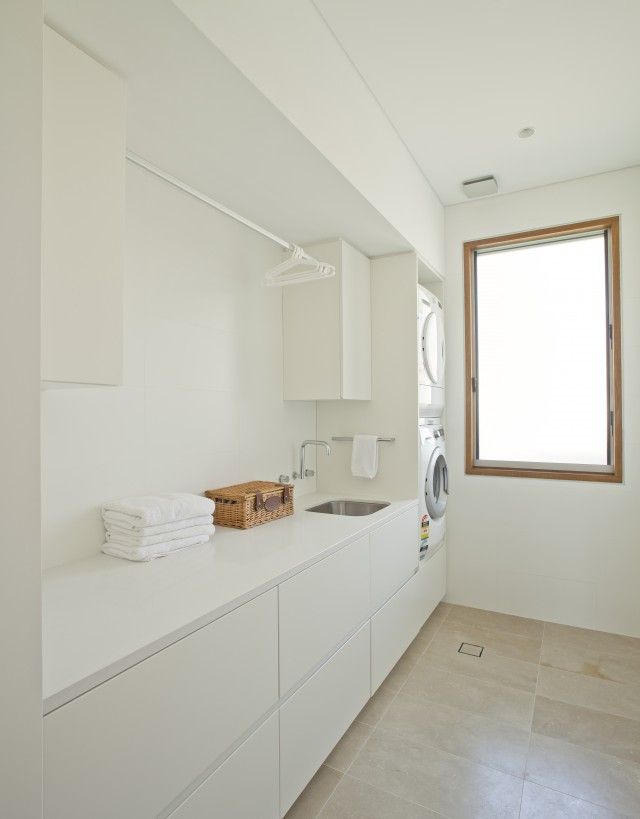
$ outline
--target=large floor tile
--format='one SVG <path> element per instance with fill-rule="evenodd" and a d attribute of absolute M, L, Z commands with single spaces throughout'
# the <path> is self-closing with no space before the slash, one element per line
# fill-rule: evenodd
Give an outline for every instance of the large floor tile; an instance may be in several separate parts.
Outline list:
<path fill-rule="evenodd" d="M 633 817 L 640 816 L 640 766 L 633 763 L 572 744 L 533 733 L 526 773 L 527 779 L 561 792 Z"/>
<path fill-rule="evenodd" d="M 521 808 L 520 819 L 622 819 L 622 815 L 608 810 L 607 809 L 535 784 L 531 782 L 525 782 Z"/>
<path fill-rule="evenodd" d="M 523 781 L 498 771 L 434 748 L 429 748 L 388 731 L 377 729 L 365 745 L 350 769 L 350 775 L 402 798 L 421 805 L 452 819 L 518 819 Z"/>
<path fill-rule="evenodd" d="M 484 628 L 495 631 L 500 631 L 527 637 L 542 637 L 544 624 L 540 621 L 484 610 L 454 605 L 449 612 L 447 618 L 447 624 L 457 623 L 464 625 Z"/>
<path fill-rule="evenodd" d="M 528 730 L 490 718 L 479 716 L 463 710 L 424 699 L 408 696 L 400 693 L 379 724 L 380 729 L 392 732 L 411 741 L 440 749 L 519 777 L 523 776 L 530 735 Z"/>
<path fill-rule="evenodd" d="M 541 665 L 606 680 L 624 683 L 637 684 L 640 679 L 640 640 L 633 638 L 548 623 L 545 632 L 541 656 Z"/>
<path fill-rule="evenodd" d="M 342 774 L 323 765 L 313 777 L 305 789 L 287 813 L 285 819 L 316 819 L 340 781 Z"/>
<path fill-rule="evenodd" d="M 346 775 L 340 783 L 320 814 L 320 819 L 442 819 L 438 815 L 424 807 L 412 803 L 360 781 Z"/>
<path fill-rule="evenodd" d="M 485 717 L 498 719 L 526 729 L 531 725 L 534 697 L 532 693 L 463 675 L 449 672 L 429 663 L 421 662 L 414 668 L 401 693 L 427 698 L 431 701 L 459 708 Z"/>
<path fill-rule="evenodd" d="M 630 718 L 640 720 L 640 684 L 625 684 L 547 667 L 540 667 L 537 691 L 538 695 Z"/>
<path fill-rule="evenodd" d="M 445 621 L 434 638 L 434 643 L 450 640 L 459 646 L 462 641 L 483 646 L 486 653 L 499 655 L 536 664 L 539 663 L 542 640 L 539 636 L 523 636 L 504 631 L 497 631 L 472 625 L 465 625 L 458 623 Z"/>
<path fill-rule="evenodd" d="M 392 683 L 388 684 L 386 679 L 381 685 L 373 696 L 367 703 L 356 718 L 356 721 L 364 723 L 370 726 L 375 727 L 378 723 L 388 708 L 398 692 L 398 688 Z"/>
<path fill-rule="evenodd" d="M 640 764 L 640 721 L 630 719 L 538 696 L 537 695 L 534 708 L 533 730 L 537 733 L 563 740 Z"/>
<path fill-rule="evenodd" d="M 336 770 L 344 773 L 351 765 L 358 753 L 373 731 L 373 727 L 357 720 L 355 720 L 327 758 L 324 764 Z"/>
<path fill-rule="evenodd" d="M 439 632 L 420 659 L 419 663 L 430 663 L 449 671 L 508 686 L 531 692 L 535 691 L 538 672 L 538 664 L 515 659 L 484 651 L 480 657 L 459 653 L 460 641 L 453 637 L 451 632 Z"/>

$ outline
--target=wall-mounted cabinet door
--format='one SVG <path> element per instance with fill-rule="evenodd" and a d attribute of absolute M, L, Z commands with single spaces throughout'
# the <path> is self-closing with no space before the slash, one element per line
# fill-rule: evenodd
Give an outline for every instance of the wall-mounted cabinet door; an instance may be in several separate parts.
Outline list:
<path fill-rule="evenodd" d="M 336 277 L 283 288 L 284 384 L 284 400 L 323 400 L 340 399 L 371 400 L 371 313 L 370 260 L 343 240 L 337 240 L 306 247 L 307 252 L 322 261 L 333 265 L 336 269 Z"/>
<path fill-rule="evenodd" d="M 122 379 L 122 302 L 125 180 L 125 85 L 121 79 L 45 25 L 44 32 L 42 255 L 42 379 L 46 381 L 117 385 Z"/>

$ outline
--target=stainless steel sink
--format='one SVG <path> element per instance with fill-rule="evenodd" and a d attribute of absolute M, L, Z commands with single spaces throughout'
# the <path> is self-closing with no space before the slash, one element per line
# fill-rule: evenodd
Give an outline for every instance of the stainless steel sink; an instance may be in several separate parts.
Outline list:
<path fill-rule="evenodd" d="M 388 506 L 389 502 L 382 502 L 351 500 L 339 500 L 328 501 L 307 509 L 307 511 L 335 515 L 360 516 L 364 516 L 372 514 Z"/>

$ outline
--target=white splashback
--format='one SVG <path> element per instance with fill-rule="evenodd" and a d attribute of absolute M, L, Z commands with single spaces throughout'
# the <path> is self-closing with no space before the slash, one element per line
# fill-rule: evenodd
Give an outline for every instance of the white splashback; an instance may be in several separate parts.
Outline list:
<path fill-rule="evenodd" d="M 173 490 L 200 492 L 207 488 L 253 479 L 275 480 L 281 472 L 291 474 L 299 441 L 316 436 L 315 403 L 282 401 L 281 291 L 260 285 L 265 271 L 280 260 L 280 248 L 138 168 L 127 166 L 126 257 L 124 307 L 124 386 L 46 389 L 42 394 L 43 544 L 45 565 L 56 565 L 97 553 L 103 540 L 99 507 L 103 501 L 134 492 Z M 315 490 L 315 478 L 296 485 L 296 494 Z"/>

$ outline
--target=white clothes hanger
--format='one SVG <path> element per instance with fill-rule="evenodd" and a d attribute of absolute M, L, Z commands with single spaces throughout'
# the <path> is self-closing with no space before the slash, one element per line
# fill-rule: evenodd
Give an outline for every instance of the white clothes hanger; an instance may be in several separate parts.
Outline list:
<path fill-rule="evenodd" d="M 272 287 L 307 282 L 335 276 L 335 268 L 331 265 L 321 262 L 310 256 L 300 247 L 296 245 L 291 245 L 291 255 L 266 273 L 264 284 Z"/>

